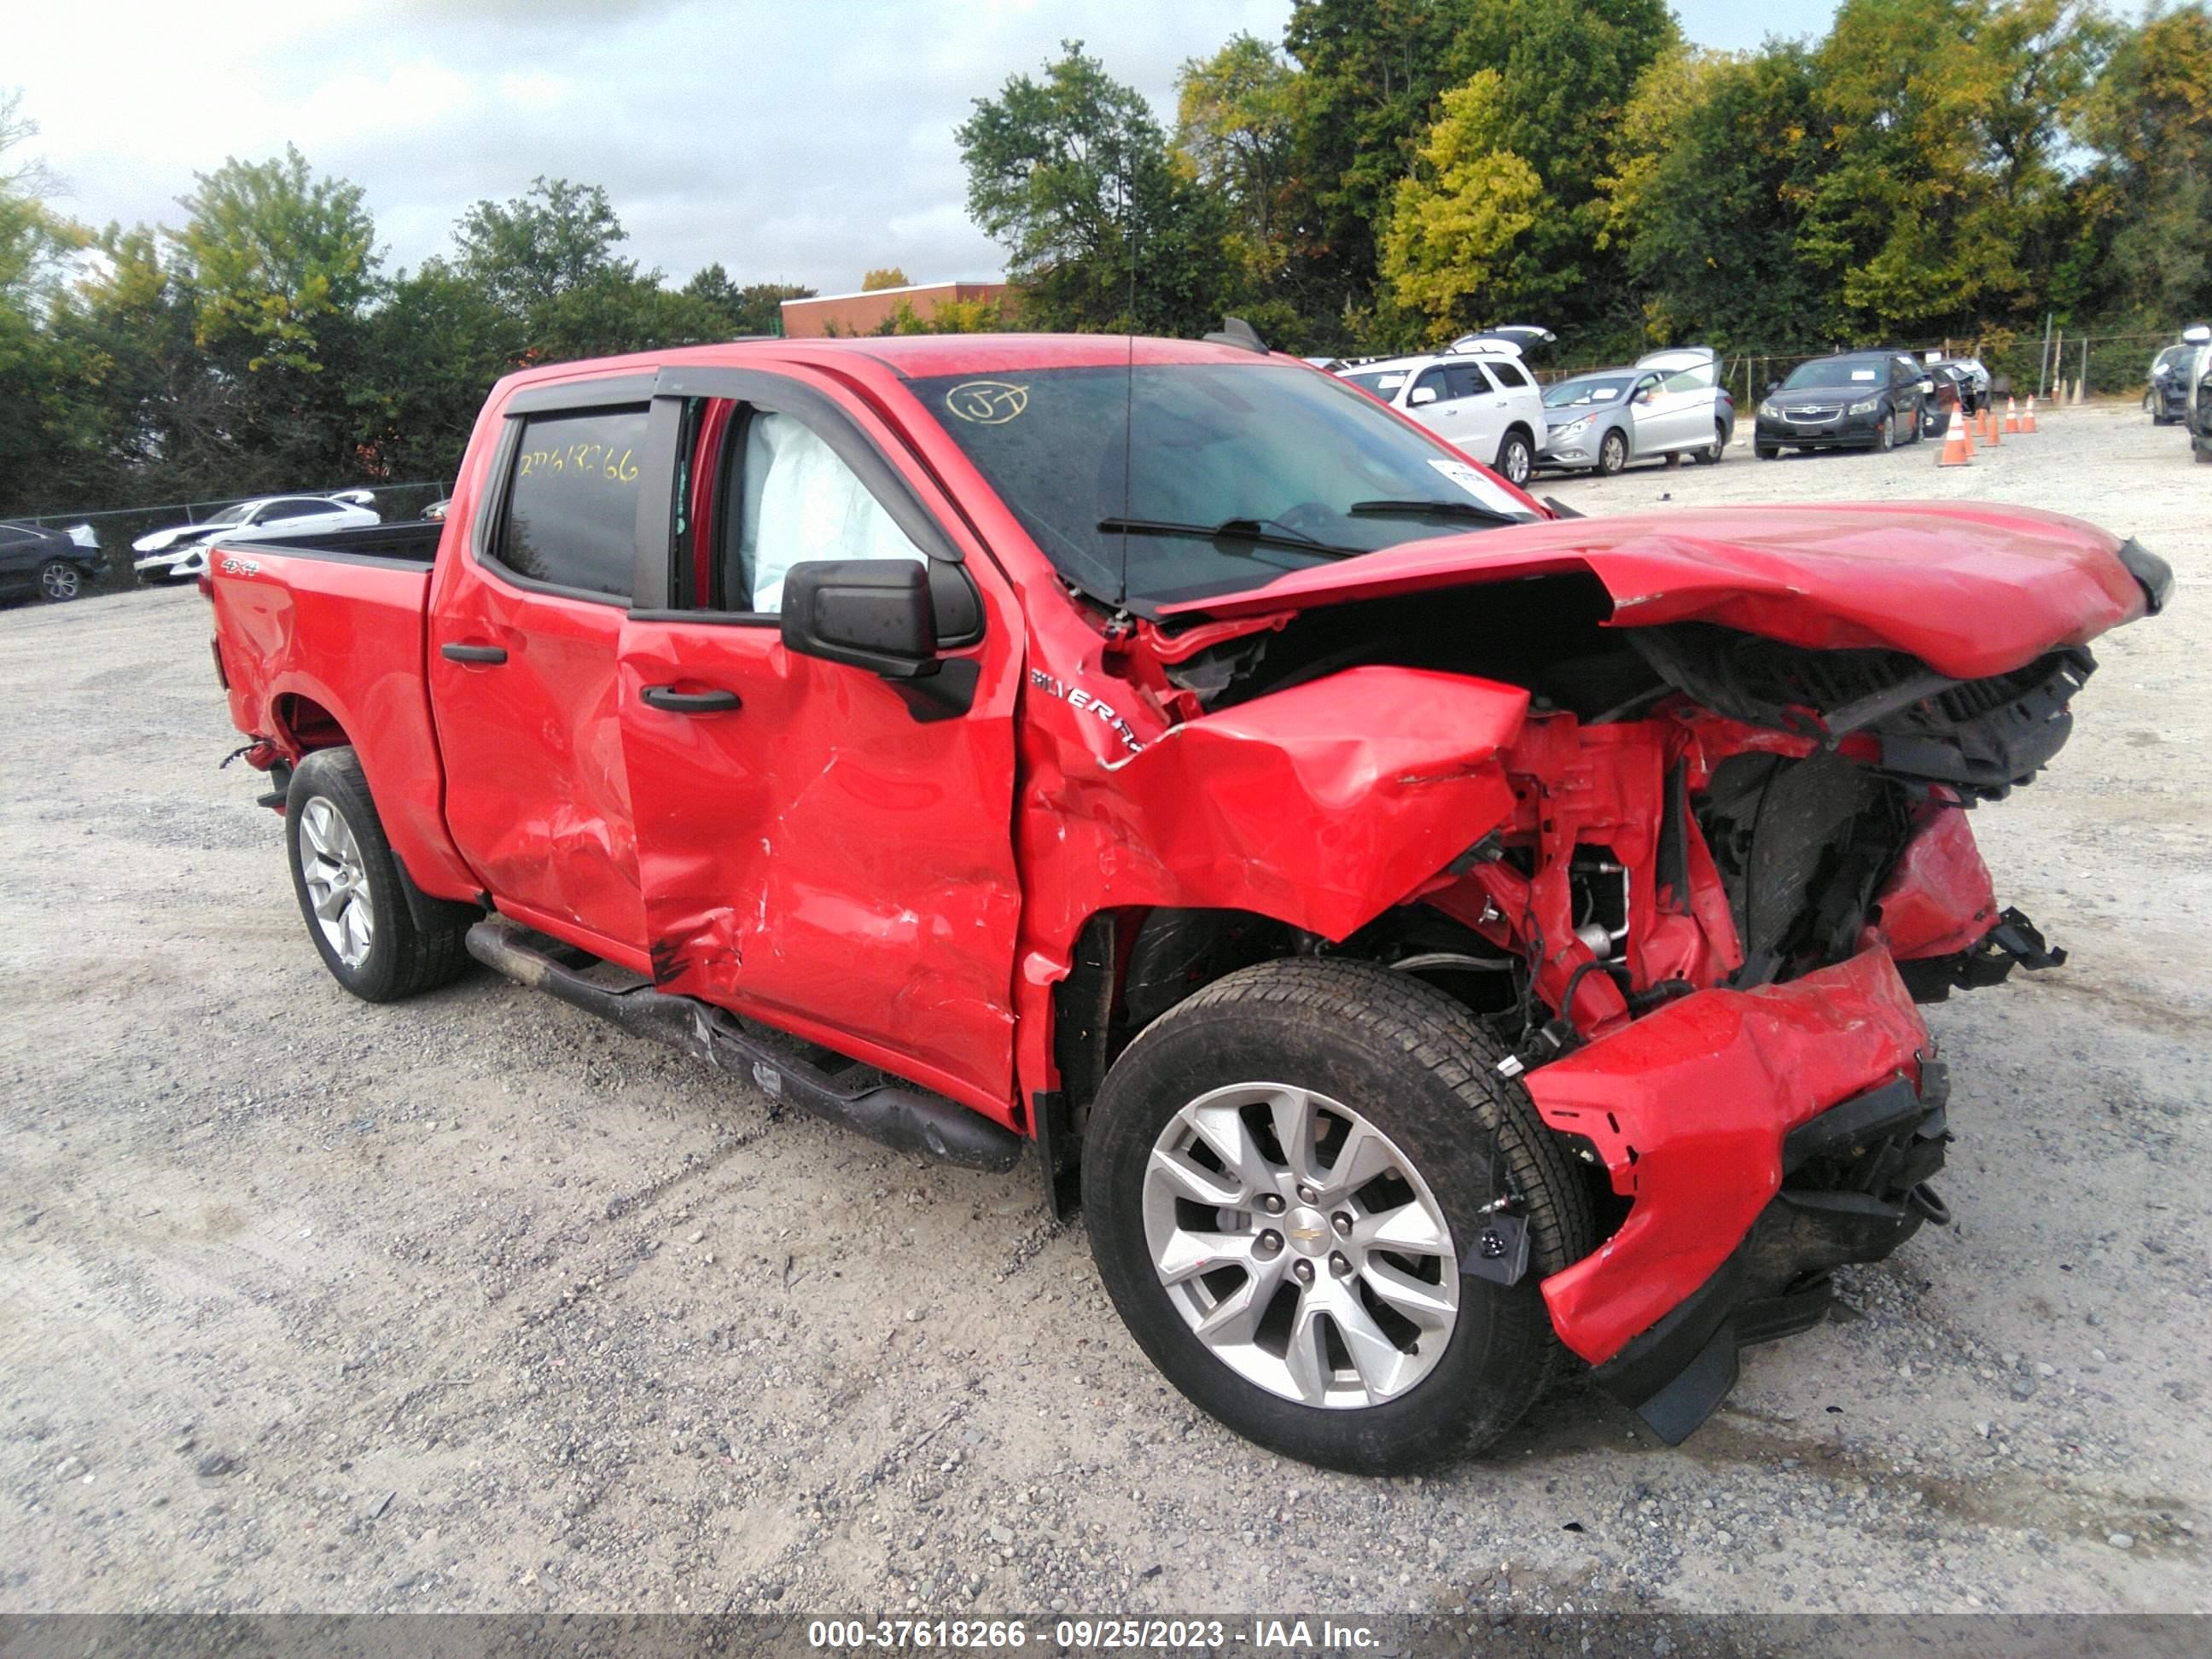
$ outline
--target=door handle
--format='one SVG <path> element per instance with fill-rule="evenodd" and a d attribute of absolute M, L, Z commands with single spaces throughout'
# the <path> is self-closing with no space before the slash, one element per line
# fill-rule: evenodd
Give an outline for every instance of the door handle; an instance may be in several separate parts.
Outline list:
<path fill-rule="evenodd" d="M 485 665 L 503 664 L 507 660 L 507 653 L 505 648 L 496 646 L 460 643 L 447 643 L 441 646 L 441 654 L 447 659 L 457 662 Z"/>
<path fill-rule="evenodd" d="M 741 708 L 741 700 L 737 694 L 725 690 L 712 690 L 698 692 L 678 692 L 670 685 L 644 686 L 641 691 L 641 700 L 648 706 L 671 713 L 697 714 L 734 711 Z"/>

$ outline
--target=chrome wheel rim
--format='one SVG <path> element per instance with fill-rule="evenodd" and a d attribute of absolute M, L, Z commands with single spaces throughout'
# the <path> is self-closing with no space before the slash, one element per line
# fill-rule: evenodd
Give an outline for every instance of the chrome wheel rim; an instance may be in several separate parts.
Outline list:
<path fill-rule="evenodd" d="M 78 573 L 73 567 L 58 562 L 46 566 L 41 573 L 43 592 L 50 599 L 64 600 L 75 598 L 80 590 L 81 580 Z"/>
<path fill-rule="evenodd" d="M 301 868 L 316 922 L 330 947 L 348 969 L 359 969 L 368 956 L 374 939 L 375 917 L 363 860 L 353 832 L 342 814 L 329 799 L 319 796 L 307 802 L 300 815 Z"/>
<path fill-rule="evenodd" d="M 1459 1274 L 1449 1227 L 1431 1191 L 1404 1153 L 1368 1119 L 1334 1099 L 1290 1085 L 1255 1082 L 1215 1090 L 1188 1103 L 1164 1126 L 1148 1161 L 1142 1194 L 1145 1231 L 1156 1274 L 1170 1301 L 1205 1347 L 1243 1379 L 1281 1398 L 1318 1408 L 1357 1409 L 1401 1397 L 1421 1382 L 1443 1357 L 1459 1318 Z"/>
<path fill-rule="evenodd" d="M 1601 442 L 1600 471 L 1608 475 L 1616 474 L 1624 468 L 1626 459 L 1626 441 L 1616 433 L 1608 433 Z"/>
<path fill-rule="evenodd" d="M 1526 483 L 1530 469 L 1529 453 L 1526 446 L 1516 441 L 1509 445 L 1506 453 L 1505 473 L 1508 480 L 1517 487 Z"/>

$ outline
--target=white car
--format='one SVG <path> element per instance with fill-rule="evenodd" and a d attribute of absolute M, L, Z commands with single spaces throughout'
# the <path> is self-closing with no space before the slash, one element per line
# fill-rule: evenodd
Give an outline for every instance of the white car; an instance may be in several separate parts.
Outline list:
<path fill-rule="evenodd" d="M 207 546 L 211 540 L 278 539 L 380 524 L 381 517 L 366 504 L 374 498 L 368 491 L 350 491 L 331 496 L 294 495 L 262 498 L 238 503 L 204 520 L 158 530 L 134 541 L 134 568 L 143 580 L 184 580 L 206 574 Z"/>
<path fill-rule="evenodd" d="M 1516 486 L 1527 483 L 1547 430 L 1541 392 L 1514 349 L 1500 345 L 1364 363 L 1340 372 L 1341 377 L 1428 427 L 1469 457 L 1486 465 Z"/>

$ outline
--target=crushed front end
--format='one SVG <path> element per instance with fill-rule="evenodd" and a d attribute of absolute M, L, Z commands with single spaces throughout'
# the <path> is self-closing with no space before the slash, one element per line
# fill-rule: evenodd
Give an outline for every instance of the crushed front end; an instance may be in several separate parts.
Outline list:
<path fill-rule="evenodd" d="M 1481 939 L 1526 963 L 1522 1006 L 1492 1014 L 1541 1119 L 1604 1174 L 1616 1224 L 1597 1250 L 1543 1284 L 1557 1333 L 1607 1387 L 1671 1442 L 1694 1430 L 1734 1384 L 1738 1347 L 1816 1324 L 1830 1302 L 1834 1268 L 1883 1258 L 1945 1208 L 1933 1185 L 1948 1139 L 1945 1073 L 1914 1005 L 2062 961 L 2024 915 L 2001 907 L 1972 836 L 1967 809 L 2028 781 L 2066 739 L 2069 702 L 2094 667 L 2087 650 L 2069 647 L 1986 682 L 1951 681 L 1895 653 L 1811 650 L 1687 624 L 1630 636 L 1662 684 L 1633 718 L 1585 721 L 1569 709 L 1534 709 L 1504 763 L 1516 811 L 1423 896 Z"/>

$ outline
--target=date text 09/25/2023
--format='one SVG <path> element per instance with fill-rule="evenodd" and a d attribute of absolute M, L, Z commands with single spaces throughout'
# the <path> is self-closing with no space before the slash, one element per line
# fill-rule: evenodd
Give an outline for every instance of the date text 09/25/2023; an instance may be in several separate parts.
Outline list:
<path fill-rule="evenodd" d="M 1032 1624 L 1021 1618 L 960 1620 L 915 1618 L 814 1620 L 807 1626 L 808 1646 L 837 1652 L 880 1649 L 1019 1650 L 1033 1644 L 1062 1652 L 1192 1650 L 1207 1651 L 1248 1646 L 1263 1652 L 1274 1650 L 1361 1651 L 1376 1645 L 1379 1637 L 1370 1626 L 1302 1618 L 1227 1620 L 1214 1618 L 1075 1618 Z"/>

